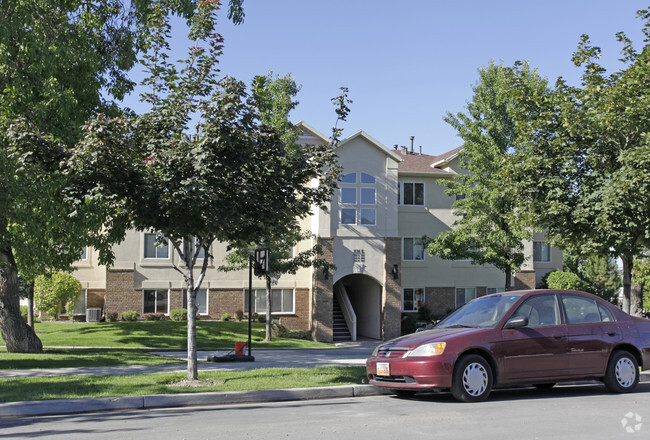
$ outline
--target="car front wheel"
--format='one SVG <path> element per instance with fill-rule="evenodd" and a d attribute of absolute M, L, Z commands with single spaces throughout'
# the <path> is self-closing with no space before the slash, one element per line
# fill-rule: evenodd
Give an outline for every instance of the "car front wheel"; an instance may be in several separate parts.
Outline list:
<path fill-rule="evenodd" d="M 457 362 L 454 371 L 452 381 L 451 392 L 454 398 L 463 402 L 477 402 L 484 401 L 490 393 L 492 388 L 492 371 L 490 366 L 486 359 L 478 355 L 471 354 L 461 357 Z"/>
<path fill-rule="evenodd" d="M 630 353 L 626 351 L 617 351 L 612 354 L 609 361 L 604 379 L 604 383 L 608 391 L 616 393 L 624 393 L 631 392 L 635 389 L 639 382 L 639 368 L 636 358 Z"/>

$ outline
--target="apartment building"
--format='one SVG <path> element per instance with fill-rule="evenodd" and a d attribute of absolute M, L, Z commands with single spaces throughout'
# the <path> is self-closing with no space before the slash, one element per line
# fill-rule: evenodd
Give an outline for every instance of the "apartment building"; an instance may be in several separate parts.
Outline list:
<path fill-rule="evenodd" d="M 435 314 L 443 315 L 475 297 L 504 290 L 504 273 L 491 266 L 478 266 L 469 261 L 450 261 L 427 255 L 420 240 L 423 235 L 432 237 L 452 227 L 454 220 L 452 209 L 455 197 L 446 195 L 442 181 L 462 172 L 457 148 L 439 156 L 426 155 L 414 150 L 413 146 L 388 148 L 361 130 L 341 141 L 337 153 L 344 174 L 327 210 L 318 210 L 302 226 L 316 235 L 324 251 L 323 257 L 335 265 L 335 270 L 305 268 L 292 275 L 283 275 L 273 287 L 272 316 L 287 328 L 310 329 L 317 340 L 328 341 L 345 338 L 388 339 L 399 336 L 402 314 L 416 313 L 424 305 Z M 140 313 L 167 313 L 186 304 L 183 279 L 172 267 L 179 259 L 171 246 L 155 246 L 155 231 L 129 231 L 125 241 L 115 247 L 116 261 L 110 268 L 97 265 L 97 255 L 90 249 L 77 264 L 74 274 L 81 282 L 85 293 L 79 307 L 121 312 L 133 309 Z M 206 319 L 219 319 L 224 312 L 232 314 L 239 310 L 247 310 L 248 271 L 230 272 L 218 271 L 226 251 L 226 244 L 216 243 L 211 251 L 214 256 L 198 296 L 199 314 Z M 547 272 L 562 267 L 562 252 L 548 246 L 542 234 L 535 234 L 533 241 L 525 244 L 526 262 L 519 273 L 513 275 L 514 288 L 533 288 Z M 300 122 L 303 144 L 326 143 L 328 138 L 306 123 Z M 264 280 L 254 278 L 254 311 L 261 314 L 266 312 Z M 296 251 L 308 249 L 314 244 L 308 239 L 298 244 Z"/>

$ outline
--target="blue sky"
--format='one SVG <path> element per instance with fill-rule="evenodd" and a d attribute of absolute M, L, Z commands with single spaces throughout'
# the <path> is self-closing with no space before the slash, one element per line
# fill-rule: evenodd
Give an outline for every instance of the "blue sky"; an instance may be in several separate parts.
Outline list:
<path fill-rule="evenodd" d="M 570 61 L 582 33 L 589 34 L 593 43 L 603 49 L 602 63 L 611 72 L 623 67 L 617 60 L 621 46 L 615 39 L 616 32 L 625 31 L 639 49 L 643 46 L 642 21 L 636 18 L 636 10 L 648 8 L 648 2 L 633 0 L 548 0 L 540 1 L 518 0 L 403 0 L 399 1 L 373 0 L 243 0 L 246 16 L 243 24 L 235 26 L 226 19 L 225 9 L 221 13 L 218 30 L 225 39 L 225 52 L 220 62 L 221 72 L 249 83 L 254 76 L 271 72 L 283 75 L 290 72 L 302 88 L 297 98 L 301 103 L 291 115 L 293 121 L 303 120 L 328 136 L 336 119 L 330 98 L 339 94 L 339 86 L 347 86 L 353 102 L 348 120 L 343 126 L 345 136 L 363 130 L 387 146 L 409 144 L 409 136 L 414 135 L 416 148 L 421 145 L 424 153 L 437 155 L 461 145 L 462 141 L 443 119 L 446 112 L 461 112 L 472 94 L 471 87 L 478 78 L 477 69 L 493 60 L 510 66 L 517 60 L 527 60 L 553 83 L 559 75 L 577 84 L 581 72 Z M 172 59 L 181 59 L 185 54 L 182 29 L 175 29 Z M 125 103 L 141 111 L 134 96 Z"/>

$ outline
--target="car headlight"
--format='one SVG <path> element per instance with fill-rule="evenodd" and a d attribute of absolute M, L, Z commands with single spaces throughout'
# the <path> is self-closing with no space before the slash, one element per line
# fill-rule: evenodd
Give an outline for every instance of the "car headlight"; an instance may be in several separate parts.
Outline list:
<path fill-rule="evenodd" d="M 424 344 L 417 347 L 410 352 L 407 356 L 410 357 L 416 357 L 437 356 L 443 354 L 446 346 L 446 342 L 431 342 L 433 343 Z"/>
<path fill-rule="evenodd" d="M 372 353 L 371 357 L 373 357 L 377 356 L 378 352 L 383 346 L 384 345 L 378 345 L 374 350 Z"/>

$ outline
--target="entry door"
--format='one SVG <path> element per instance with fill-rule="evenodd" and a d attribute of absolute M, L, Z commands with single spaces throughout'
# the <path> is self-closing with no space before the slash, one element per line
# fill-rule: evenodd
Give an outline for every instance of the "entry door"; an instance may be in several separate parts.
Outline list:
<path fill-rule="evenodd" d="M 519 307 L 512 317 L 525 316 L 529 321 L 528 327 L 502 330 L 502 340 L 498 351 L 502 361 L 500 380 L 510 382 L 527 382 L 564 375 L 568 365 L 566 325 L 562 324 L 559 305 L 555 294 L 537 296 L 530 298 Z"/>

